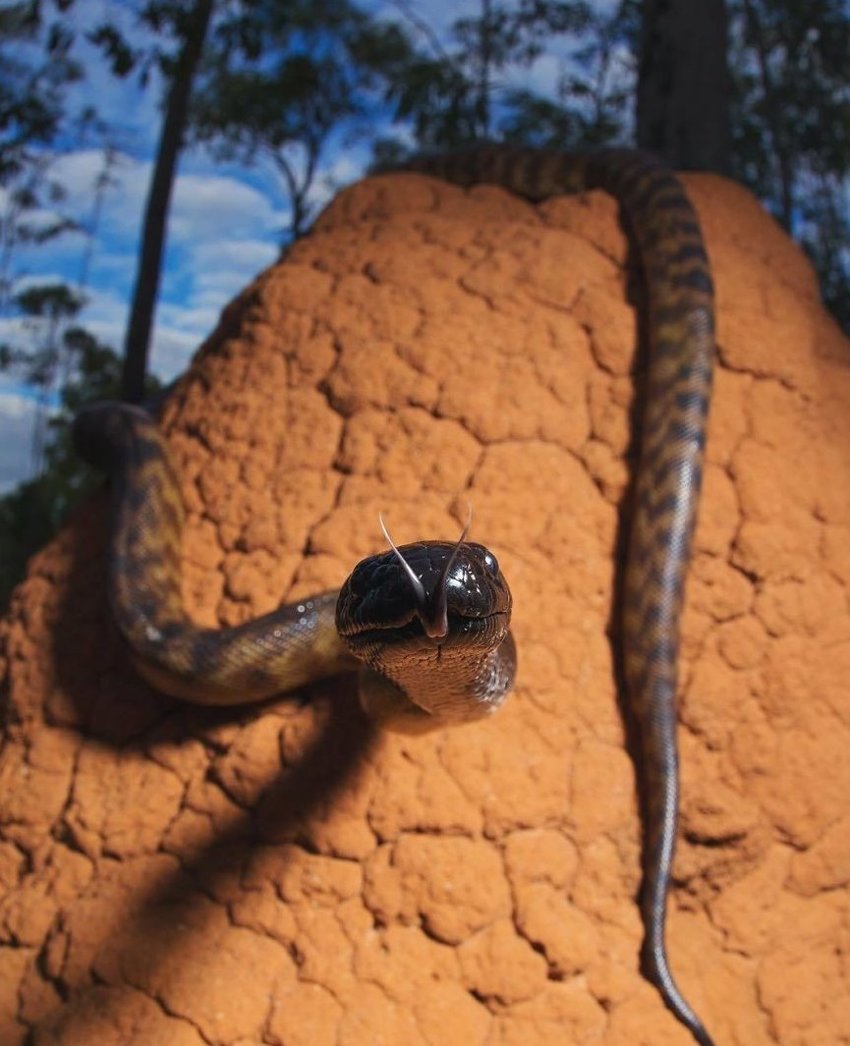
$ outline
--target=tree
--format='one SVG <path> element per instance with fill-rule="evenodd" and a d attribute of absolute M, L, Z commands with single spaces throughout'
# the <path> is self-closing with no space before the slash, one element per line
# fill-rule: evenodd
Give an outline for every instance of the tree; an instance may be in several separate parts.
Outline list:
<path fill-rule="evenodd" d="M 213 0 L 195 0 L 188 8 L 179 3 L 148 3 L 139 14 L 155 29 L 168 25 L 179 44 L 175 60 L 160 56 L 160 67 L 170 79 L 161 132 L 145 210 L 141 249 L 125 341 L 121 391 L 123 400 L 133 403 L 141 402 L 144 392 L 152 325 L 161 272 L 167 218 L 178 158 L 183 142 L 192 85 L 203 48 L 213 8 Z M 125 75 L 134 67 L 135 59 L 130 48 L 111 26 L 103 25 L 94 36 L 112 58 L 113 71 L 118 75 Z"/>
<path fill-rule="evenodd" d="M 80 68 L 70 55 L 74 35 L 59 22 L 46 25 L 40 5 L 33 2 L 23 2 L 0 9 L 0 190 L 0 316 L 5 315 L 10 307 L 15 281 L 13 263 L 16 252 L 22 245 L 47 242 L 73 227 L 71 220 L 56 211 L 63 197 L 62 187 L 50 176 L 53 157 L 48 148 L 67 125 L 66 91 L 81 75 Z M 91 116 L 85 110 L 79 117 L 81 125 Z"/>
<path fill-rule="evenodd" d="M 508 89 L 505 99 L 507 112 L 501 123 L 501 132 L 507 140 L 553 148 L 591 148 L 625 142 L 629 139 L 629 122 L 627 116 L 634 91 L 636 68 L 632 57 L 640 23 L 638 0 L 623 0 L 608 14 L 591 7 L 581 32 L 577 34 L 577 42 L 556 86 L 555 97 L 551 99 L 523 88 Z"/>
<path fill-rule="evenodd" d="M 35 423 L 32 442 L 32 474 L 38 478 L 43 470 L 48 407 L 58 386 L 65 387 L 72 366 L 69 356 L 63 349 L 72 347 L 62 336 L 68 321 L 77 315 L 84 300 L 64 284 L 53 284 L 27 287 L 15 296 L 15 302 L 24 317 L 24 327 L 32 334 L 32 343 L 26 348 L 13 348 L 3 345 L 2 367 L 17 370 L 25 383 L 37 391 Z"/>
<path fill-rule="evenodd" d="M 204 82 L 193 103 L 192 120 L 194 140 L 207 144 L 218 159 L 252 165 L 269 164 L 282 183 L 290 217 L 283 244 L 304 233 L 316 207 L 311 198 L 324 153 L 333 138 L 351 143 L 368 132 L 379 115 L 380 91 L 401 57 L 410 54 L 410 44 L 396 26 L 377 24 L 349 0 L 293 0 L 288 4 L 259 0 L 247 9 L 244 17 L 220 27 L 204 69 Z"/>
<path fill-rule="evenodd" d="M 105 49 L 117 76 L 138 69 L 144 77 L 157 64 L 169 82 L 164 120 L 146 208 L 142 245 L 126 338 L 122 397 L 132 403 L 141 398 L 162 259 L 167 213 L 178 157 L 186 136 L 193 88 L 201 80 L 193 110 L 194 140 L 212 143 L 219 156 L 253 162 L 259 155 L 271 160 L 285 184 L 291 205 L 291 235 L 302 233 L 311 209 L 308 200 L 324 143 L 341 121 L 362 114 L 361 91 L 367 66 L 360 55 L 372 53 L 382 37 L 370 20 L 347 0 L 299 0 L 282 5 L 274 0 L 234 0 L 213 23 L 214 0 L 152 0 L 138 9 L 141 22 L 159 32 L 167 32 L 177 43 L 176 57 L 165 56 L 157 45 L 146 53 L 137 53 L 112 25 L 103 24 L 92 37 Z"/>
<path fill-rule="evenodd" d="M 636 113 L 636 137 L 638 146 L 654 152 L 675 168 L 707 170 L 728 174 L 730 168 L 730 94 L 727 64 L 727 20 L 725 0 L 644 0 L 641 31 Z"/>
<path fill-rule="evenodd" d="M 537 144 L 581 147 L 623 136 L 622 105 L 624 84 L 629 73 L 616 68 L 615 47 L 629 35 L 635 6 L 626 0 L 612 14 L 599 14 L 591 4 L 574 0 L 521 0 L 517 3 L 482 0 L 478 16 L 455 19 L 444 42 L 428 30 L 405 0 L 396 0 L 396 6 L 424 39 L 424 47 L 399 58 L 389 80 L 387 99 L 393 106 L 396 119 L 411 124 L 417 147 L 426 150 L 455 148 L 476 140 L 499 139 Z M 512 75 L 528 69 L 561 37 L 576 41 L 569 56 L 565 56 L 554 98 L 514 84 Z M 378 142 L 378 157 L 383 162 L 400 154 L 397 142 Z"/>
<path fill-rule="evenodd" d="M 847 217 L 847 193 L 850 174 L 850 87 L 847 80 L 847 56 L 850 51 L 850 19 L 843 0 L 736 0 L 730 6 L 733 20 L 731 68 L 733 72 L 733 175 L 748 184 L 807 249 L 817 268 L 825 301 L 845 328 L 850 331 L 850 229 Z"/>
<path fill-rule="evenodd" d="M 71 424 L 78 409 L 85 403 L 100 399 L 118 398 L 121 380 L 121 361 L 116 352 L 81 327 L 65 328 L 60 337 L 59 354 L 66 363 L 67 374 L 61 389 L 58 408 L 46 422 L 43 444 L 44 467 L 34 479 L 21 484 L 10 493 L 0 498 L 0 607 L 4 606 L 12 589 L 23 575 L 27 559 L 50 539 L 75 504 L 102 482 L 101 478 L 79 460 L 71 440 Z M 156 379 L 147 379 L 146 393 L 151 396 L 161 387 Z"/>

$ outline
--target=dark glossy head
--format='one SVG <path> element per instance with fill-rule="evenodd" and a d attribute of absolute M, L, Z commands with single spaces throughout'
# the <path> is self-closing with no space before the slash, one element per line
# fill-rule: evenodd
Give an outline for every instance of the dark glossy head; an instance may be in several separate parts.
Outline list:
<path fill-rule="evenodd" d="M 464 644 L 495 646 L 504 638 L 509 626 L 511 594 L 494 555 L 481 544 L 432 541 L 405 545 L 361 561 L 343 585 L 338 600 L 336 614 L 337 630 L 356 655 L 368 659 L 368 650 L 377 646 L 406 645 L 411 648 Z"/>
<path fill-rule="evenodd" d="M 111 474 L 124 462 L 135 466 L 142 465 L 162 456 L 158 448 L 161 441 L 156 424 L 150 415 L 140 407 L 114 401 L 99 401 L 81 408 L 73 421 L 72 436 L 76 451 L 86 462 L 104 473 Z"/>

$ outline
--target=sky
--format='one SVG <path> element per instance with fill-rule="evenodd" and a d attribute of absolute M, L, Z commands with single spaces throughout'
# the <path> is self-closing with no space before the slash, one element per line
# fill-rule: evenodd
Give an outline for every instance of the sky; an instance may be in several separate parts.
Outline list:
<path fill-rule="evenodd" d="M 275 261 L 288 217 L 287 201 L 271 171 L 222 164 L 197 147 L 182 153 L 169 216 L 166 252 L 152 342 L 151 370 L 167 382 L 187 368 L 194 351 L 215 326 L 222 308 L 263 269 Z M 158 85 L 143 91 L 133 77 L 122 81 L 111 76 L 97 51 L 84 47 L 81 53 L 86 78 L 71 89 L 70 100 L 81 105 L 91 101 L 108 127 L 115 158 L 93 237 L 85 287 L 87 303 L 78 320 L 94 334 L 120 351 L 133 287 L 142 216 L 160 124 Z M 0 495 L 31 475 L 30 445 L 35 409 L 35 396 L 7 373 L 0 372 Z M 68 234 L 18 256 L 19 286 L 64 281 L 78 283 L 90 243 L 82 234 Z M 55 160 L 54 174 L 68 192 L 66 210 L 88 223 L 93 217 L 95 180 L 103 169 L 103 151 L 90 143 L 76 143 Z M 320 206 L 335 190 L 361 176 L 369 157 L 365 145 L 358 150 L 338 147 L 327 154 L 326 172 L 315 189 L 314 202 Z M 136 35 L 128 5 L 111 0 L 76 0 L 70 14 L 79 33 L 103 20 L 122 18 L 129 35 Z M 440 35 L 454 18 L 478 12 L 480 0 L 398 0 L 415 10 Z M 523 84 L 545 92 L 553 88 L 564 59 L 549 53 L 523 74 Z M 17 336 L 18 324 L 0 317 L 0 341 Z M 379 14 L 394 11 L 391 0 L 370 0 L 369 6 Z"/>

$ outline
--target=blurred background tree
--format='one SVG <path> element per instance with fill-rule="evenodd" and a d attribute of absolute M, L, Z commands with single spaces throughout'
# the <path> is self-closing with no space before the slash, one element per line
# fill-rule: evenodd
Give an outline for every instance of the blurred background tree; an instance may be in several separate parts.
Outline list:
<path fill-rule="evenodd" d="M 850 331 L 850 232 L 847 195 L 850 158 L 850 99 L 845 68 L 850 48 L 850 16 L 843 0 L 622 0 L 606 3 L 571 0 L 471 0 L 450 20 L 437 24 L 429 0 L 132 0 L 102 8 L 87 0 L 21 0 L 0 5 L 0 371 L 35 403 L 31 479 L 0 500 L 0 602 L 5 600 L 28 555 L 48 538 L 87 482 L 68 445 L 68 423 L 79 403 L 117 394 L 136 401 L 149 394 L 148 359 L 172 189 L 182 154 L 204 152 L 224 164 L 273 175 L 264 185 L 288 220 L 278 235 L 281 248 L 306 231 L 318 207 L 337 186 L 332 171 L 340 156 L 357 156 L 359 168 L 396 162 L 418 150 L 450 149 L 485 138 L 563 148 L 637 144 L 658 152 L 674 167 L 728 172 L 750 187 L 808 251 L 820 277 L 825 303 Z M 162 115 L 138 253 L 136 286 L 122 355 L 80 325 L 103 193 L 115 180 L 115 128 L 108 127 L 91 104 L 76 104 L 85 83 L 82 44 L 97 46 L 116 81 L 131 78 L 160 99 Z M 103 150 L 103 165 L 91 190 L 89 213 L 71 213 L 56 165 L 57 156 L 94 141 Z M 71 284 L 36 278 L 19 263 L 26 248 L 82 234 L 79 277 Z"/>
<path fill-rule="evenodd" d="M 848 174 L 850 170 L 850 82 L 847 74 L 850 51 L 850 13 L 843 0 L 740 0 L 732 5 L 730 68 L 734 70 L 732 108 L 732 174 L 755 192 L 782 224 L 805 247 L 819 275 L 824 301 L 844 328 L 850 333 L 850 227 L 848 223 Z"/>

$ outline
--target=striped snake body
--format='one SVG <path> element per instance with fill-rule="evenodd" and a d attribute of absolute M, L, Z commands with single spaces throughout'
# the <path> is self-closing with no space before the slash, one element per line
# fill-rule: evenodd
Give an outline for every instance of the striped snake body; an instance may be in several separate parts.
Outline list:
<path fill-rule="evenodd" d="M 509 632 L 510 594 L 493 555 L 476 543 L 429 542 L 406 546 L 362 561 L 338 592 L 321 593 L 234 628 L 209 631 L 187 620 L 180 596 L 180 536 L 184 511 L 161 438 L 152 420 L 139 408 L 99 403 L 79 413 L 74 434 L 81 454 L 112 477 L 114 509 L 109 583 L 112 612 L 139 671 L 157 688 L 189 701 L 226 705 L 255 701 L 323 677 L 361 667 L 361 701 L 371 716 L 390 728 L 412 730 L 480 717 L 497 708 L 513 684 L 516 652 Z M 485 145 L 465 153 L 417 159 L 407 167 L 460 185 L 495 184 L 535 202 L 566 192 L 602 188 L 616 197 L 628 218 L 640 255 L 648 294 L 649 360 L 627 559 L 623 576 L 621 642 L 628 702 L 637 726 L 645 797 L 642 908 L 645 927 L 644 970 L 669 1007 L 702 1046 L 712 1040 L 672 979 L 665 946 L 665 916 L 678 823 L 678 770 L 676 708 L 679 626 L 701 479 L 714 356 L 713 284 L 697 218 L 678 179 L 650 156 L 628 150 L 573 154 Z"/>

